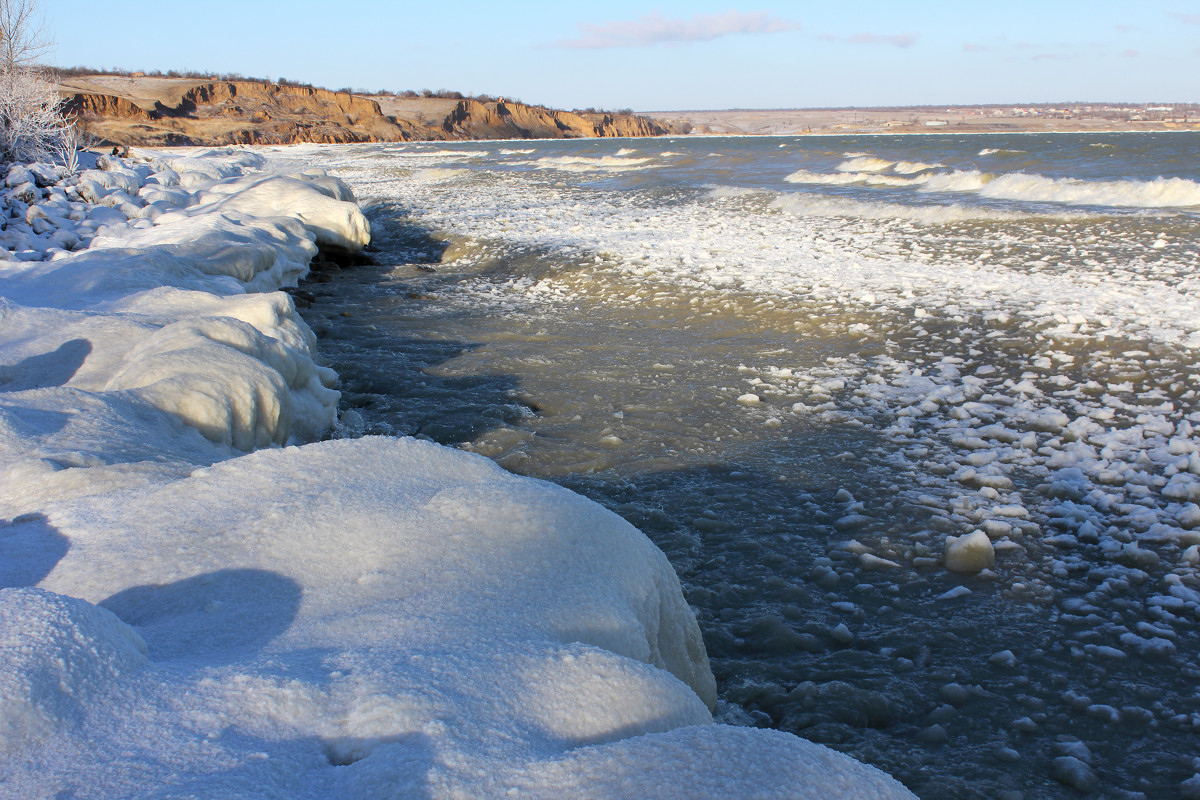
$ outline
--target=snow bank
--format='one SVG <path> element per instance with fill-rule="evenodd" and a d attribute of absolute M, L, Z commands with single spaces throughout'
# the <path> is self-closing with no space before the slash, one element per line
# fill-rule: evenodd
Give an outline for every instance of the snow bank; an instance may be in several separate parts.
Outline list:
<path fill-rule="evenodd" d="M 314 339 L 287 297 L 274 290 L 294 284 L 306 273 L 318 241 L 360 249 L 369 235 L 367 221 L 331 178 L 268 176 L 234 177 L 247 165 L 261 162 L 238 152 L 128 164 L 117 158 L 102 159 L 101 168 L 35 192 L 27 205 L 10 190 L 6 234 L 32 247 L 0 266 L 0 314 L 21 331 L 0 341 L 0 358 L 12 415 L 23 419 L 34 395 L 40 412 L 74 416 L 80 390 L 93 400 L 102 392 L 108 404 L 126 405 L 128 414 L 162 411 L 218 444 L 241 450 L 314 438 L 333 425 L 338 395 L 331 387 L 337 376 L 314 363 Z M 169 212 L 148 188 L 178 184 L 190 176 L 199 190 L 172 197 Z M 104 202 L 119 192 L 121 204 L 96 228 L 87 197 Z M 55 233 L 25 233 L 19 221 L 44 208 L 34 222 L 54 219 Z M 65 233 L 90 246 L 78 253 L 55 248 L 53 235 Z M 51 437 L 60 430 L 36 426 L 21 439 Z M 45 443 L 49 449 L 76 452 L 88 443 Z M 266 197 L 287 213 L 265 210 Z M 15 386 L 32 395 L 13 397 Z"/>
<path fill-rule="evenodd" d="M 912 797 L 886 774 L 784 733 L 711 725 L 715 688 L 696 623 L 667 560 L 640 532 L 604 509 L 560 487 L 508 474 L 484 458 L 414 440 L 374 438 L 306 444 L 332 425 L 337 401 L 333 373 L 315 364 L 314 338 L 280 288 L 303 277 L 317 242 L 360 248 L 370 232 L 344 184 L 326 176 L 245 174 L 263 162 L 243 151 L 103 162 L 97 171 L 47 187 L 22 180 L 6 192 L 8 261 L 0 261 L 0 579 L 1 784 L 7 796 L 85 796 L 491 797 L 515 791 L 527 796 L 786 797 Z"/>

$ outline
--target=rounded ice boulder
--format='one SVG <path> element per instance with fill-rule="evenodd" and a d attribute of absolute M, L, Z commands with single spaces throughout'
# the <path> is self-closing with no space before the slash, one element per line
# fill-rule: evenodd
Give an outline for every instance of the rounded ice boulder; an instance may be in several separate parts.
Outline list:
<path fill-rule="evenodd" d="M 945 567 L 957 573 L 974 574 L 995 565 L 995 552 L 989 536 L 981 530 L 976 530 L 971 533 L 957 537 L 947 537 L 945 545 Z"/>

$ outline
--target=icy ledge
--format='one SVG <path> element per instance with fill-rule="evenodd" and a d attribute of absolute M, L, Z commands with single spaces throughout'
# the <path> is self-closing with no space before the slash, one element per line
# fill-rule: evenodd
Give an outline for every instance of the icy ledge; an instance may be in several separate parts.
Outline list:
<path fill-rule="evenodd" d="M 714 686 L 696 625 L 669 564 L 641 533 L 599 506 L 554 485 L 510 475 L 483 458 L 414 440 L 373 438 L 304 444 L 332 425 L 337 399 L 332 373 L 314 365 L 313 337 L 279 288 L 303 277 L 317 241 L 354 249 L 367 242 L 369 227 L 341 182 L 316 173 L 287 177 L 245 173 L 262 165 L 251 154 L 232 151 L 122 162 L 54 186 L 53 176 L 10 172 L 4 242 L 17 255 L 0 263 L 0 516 L 0 648 L 0 791 L 4 796 L 169 797 L 683 797 L 912 798 L 894 779 L 826 748 L 777 732 L 710 724 Z"/>

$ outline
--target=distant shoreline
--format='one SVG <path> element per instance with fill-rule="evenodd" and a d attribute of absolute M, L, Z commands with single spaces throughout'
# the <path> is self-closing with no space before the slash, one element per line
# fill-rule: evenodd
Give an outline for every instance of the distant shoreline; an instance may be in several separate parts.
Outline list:
<path fill-rule="evenodd" d="M 1087 117 L 996 116 L 996 112 L 985 114 L 979 110 L 873 109 L 789 109 L 785 110 L 661 111 L 638 112 L 676 128 L 690 127 L 692 134 L 737 135 L 801 135 L 926 134 L 1087 133 L 1164 132 L 1200 131 L 1200 115 L 1187 111 L 1185 120 L 1118 120 Z"/>
<path fill-rule="evenodd" d="M 1183 129 L 1157 129 L 1151 130 L 1135 129 L 1087 130 L 1053 129 L 1049 130 L 897 130 L 887 131 L 872 130 L 854 131 L 832 131 L 826 130 L 798 133 L 729 133 L 717 132 L 681 134 L 668 134 L 658 138 L 698 139 L 703 138 L 811 138 L 849 136 L 857 137 L 880 136 L 938 136 L 955 135 L 978 136 L 1014 135 L 1094 135 L 1127 133 L 1134 134 L 1175 134 L 1200 133 L 1200 126 Z M 493 141 L 530 141 L 528 140 L 489 140 Z"/>

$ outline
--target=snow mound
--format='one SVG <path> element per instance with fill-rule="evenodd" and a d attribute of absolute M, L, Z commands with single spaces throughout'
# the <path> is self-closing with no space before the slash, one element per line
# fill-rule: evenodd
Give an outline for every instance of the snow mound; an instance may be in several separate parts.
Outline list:
<path fill-rule="evenodd" d="M 108 611 L 79 600 L 36 589 L 0 589 L 0 708 L 0 748 L 11 755 L 78 724 L 87 704 L 113 684 L 137 672 L 146 662 L 146 647 L 136 632 Z"/>
<path fill-rule="evenodd" d="M 198 206 L 179 213 L 191 216 L 202 214 L 235 212 L 260 217 L 276 215 L 280 209 L 286 209 L 312 231 L 319 243 L 357 251 L 370 241 L 369 223 L 353 202 L 342 198 L 354 197 L 350 189 L 336 179 L 328 177 L 305 179 L 282 176 L 250 176 L 238 180 L 219 184 L 200 194 Z"/>
<path fill-rule="evenodd" d="M 90 695 L 81 701 L 87 731 L 51 727 L 36 765 L 27 746 L 16 747 L 10 770 L 16 789 L 47 784 L 75 790 L 87 774 L 91 797 L 121 797 L 114 754 L 142 736 L 154 739 L 153 751 L 139 757 L 139 787 L 171 787 L 187 771 L 199 796 L 275 792 L 294 797 L 367 796 L 383 775 L 400 787 L 438 797 L 503 795 L 509 788 L 545 797 L 554 791 L 593 795 L 592 786 L 664 797 L 764 796 L 810 790 L 798 796 L 911 798 L 902 787 L 876 770 L 790 735 L 709 724 L 714 687 L 697 626 L 669 563 L 645 536 L 616 515 L 562 487 L 509 474 L 485 458 L 416 440 L 375 437 L 260 451 L 195 471 L 189 478 L 46 506 L 46 524 L 71 543 L 41 586 L 101 604 L 140 632 L 155 667 L 140 677 L 137 694 Z M 259 770 L 263 758 L 293 765 L 286 770 Z M 207 735 L 211 744 L 197 751 L 195 739 Z M 83 740 L 83 754 L 67 744 Z"/>
<path fill-rule="evenodd" d="M 310 414 L 299 417 L 306 424 L 297 433 L 311 437 L 332 426 L 338 393 L 322 386 L 313 359 L 263 334 L 245 322 L 231 318 L 211 317 L 168 325 L 152 334 L 129 352 L 106 388 L 111 391 L 136 389 L 153 406 L 170 413 L 201 431 L 206 437 L 244 450 L 284 443 L 293 432 L 293 407 L 305 403 L 304 392 L 312 395 Z"/>
<path fill-rule="evenodd" d="M 854 798 L 858 800 L 883 800 L 913 797 L 898 782 L 883 773 L 827 748 L 780 732 L 724 726 L 697 726 L 573 751 L 562 758 L 537 764 L 516 781 L 523 796 L 536 798 L 575 797 L 639 797 L 700 799 L 705 798 L 791 798 L 795 800 L 830 800 L 834 798 Z M 758 762 L 773 765 L 747 782 L 746 765 Z"/>

